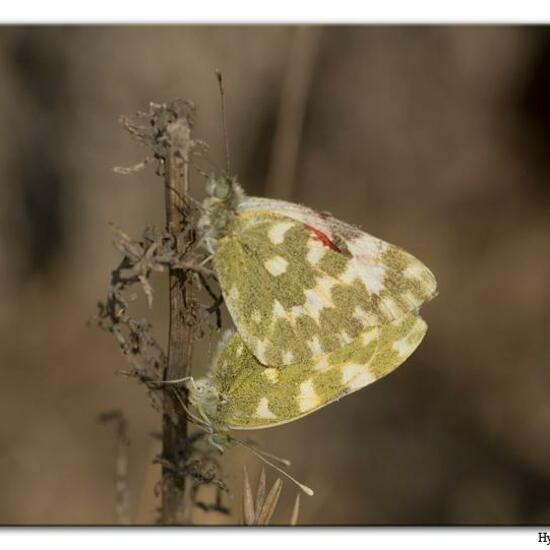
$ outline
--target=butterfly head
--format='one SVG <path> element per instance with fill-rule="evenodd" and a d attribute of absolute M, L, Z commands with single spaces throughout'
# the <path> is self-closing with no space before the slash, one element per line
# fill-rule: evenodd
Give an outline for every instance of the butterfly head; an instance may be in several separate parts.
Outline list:
<path fill-rule="evenodd" d="M 219 411 L 221 404 L 220 396 L 214 385 L 212 380 L 208 377 L 196 379 L 190 378 L 186 385 L 189 393 L 189 402 L 194 413 L 189 412 L 192 421 L 203 429 L 208 435 L 208 440 L 211 445 L 219 451 L 223 453 L 226 448 L 231 445 L 231 437 L 229 434 L 229 427 L 221 421 Z"/>
<path fill-rule="evenodd" d="M 210 424 L 212 423 L 212 419 L 216 417 L 217 409 L 219 401 L 220 401 L 218 393 L 214 387 L 210 378 L 208 376 L 203 378 L 195 379 L 191 379 L 187 386 L 189 393 L 189 399 L 192 406 L 200 415 L 203 420 Z"/>
<path fill-rule="evenodd" d="M 206 189 L 207 197 L 202 203 L 203 213 L 199 221 L 198 226 L 199 230 L 205 239 L 206 245 L 210 252 L 214 251 L 218 240 L 224 236 L 228 225 L 232 218 L 239 204 L 244 199 L 244 191 L 234 176 L 221 175 L 223 176 L 211 176 L 206 183 Z"/>

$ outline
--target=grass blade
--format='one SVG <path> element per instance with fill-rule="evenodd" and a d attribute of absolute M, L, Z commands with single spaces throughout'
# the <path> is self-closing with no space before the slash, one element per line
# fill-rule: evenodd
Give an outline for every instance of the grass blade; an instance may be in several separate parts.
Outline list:
<path fill-rule="evenodd" d="M 251 487 L 249 478 L 246 466 L 243 466 L 243 474 L 244 478 L 243 483 L 243 520 L 245 525 L 255 525 L 255 518 L 254 505 Z"/>
<path fill-rule="evenodd" d="M 255 514 L 256 520 L 259 518 L 261 510 L 263 506 L 265 501 L 266 491 L 266 478 L 265 469 L 263 466 L 262 468 L 258 484 L 256 499 L 256 510 Z"/>
<path fill-rule="evenodd" d="M 272 487 L 267 496 L 264 504 L 259 515 L 257 522 L 258 525 L 268 525 L 272 517 L 275 510 L 281 493 L 282 487 L 282 482 L 280 478 L 278 478 Z"/>
<path fill-rule="evenodd" d="M 300 493 L 297 493 L 296 499 L 294 505 L 291 518 L 290 521 L 290 525 L 292 526 L 296 526 L 298 521 L 299 514 L 300 508 Z"/>

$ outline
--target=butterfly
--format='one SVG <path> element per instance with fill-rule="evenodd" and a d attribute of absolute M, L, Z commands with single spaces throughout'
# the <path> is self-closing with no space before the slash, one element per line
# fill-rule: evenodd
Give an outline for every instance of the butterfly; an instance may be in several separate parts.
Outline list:
<path fill-rule="evenodd" d="M 235 178 L 210 179 L 207 186 L 209 197 L 204 203 L 205 213 L 199 223 L 212 259 L 226 304 L 238 333 L 248 350 L 265 366 L 282 367 L 311 360 L 345 346 L 371 327 L 391 322 L 419 309 L 421 304 L 436 295 L 436 281 L 431 271 L 412 255 L 400 248 L 370 235 L 355 227 L 301 205 L 277 200 L 247 197 Z"/>

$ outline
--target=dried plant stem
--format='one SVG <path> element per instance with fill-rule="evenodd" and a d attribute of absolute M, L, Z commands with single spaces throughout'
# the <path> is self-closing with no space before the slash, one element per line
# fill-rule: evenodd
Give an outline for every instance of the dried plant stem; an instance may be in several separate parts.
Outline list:
<path fill-rule="evenodd" d="M 161 492 L 160 522 L 164 524 L 191 523 L 191 511 L 195 507 L 227 514 L 228 510 L 222 503 L 222 492 L 228 490 L 219 476 L 221 465 L 200 447 L 202 431 L 191 434 L 188 428 L 189 404 L 186 389 L 167 382 L 189 378 L 191 374 L 192 347 L 195 339 L 204 334 L 203 325 L 215 313 L 217 326 L 221 325 L 220 310 L 221 298 L 211 289 L 207 280 L 216 274 L 203 266 L 206 254 L 195 237 L 199 211 L 197 204 L 188 194 L 189 186 L 190 158 L 206 148 L 205 144 L 191 137 L 196 107 L 186 99 L 177 99 L 167 104 L 150 103 L 148 111 L 122 117 L 121 121 L 130 135 L 150 149 L 159 174 L 164 176 L 166 228 L 162 230 L 152 227 L 144 228 L 141 240 L 133 240 L 119 229 L 115 230 L 115 244 L 124 257 L 112 271 L 106 300 L 98 302 L 98 313 L 90 322 L 114 335 L 131 368 L 123 373 L 135 377 L 146 386 L 155 407 L 162 409 L 162 453 L 153 461 L 162 466 L 162 478 L 158 486 Z M 153 301 L 153 288 L 149 279 L 153 273 L 164 271 L 169 268 L 169 317 L 167 350 L 151 334 L 151 324 L 145 319 L 134 319 L 128 310 L 136 295 L 128 293 L 132 287 L 140 286 L 151 308 Z M 216 485 L 215 503 L 202 502 L 197 496 L 199 487 Z M 192 288 L 200 282 L 214 301 L 208 307 L 198 301 Z M 130 169 L 118 169 L 118 173 L 130 173 L 145 166 L 143 162 Z"/>
<path fill-rule="evenodd" d="M 167 126 L 166 131 L 168 142 L 164 164 L 167 231 L 177 240 L 179 235 L 190 239 L 190 232 L 184 232 L 186 225 L 187 198 L 189 185 L 189 157 L 192 145 L 190 125 L 185 118 L 178 118 Z M 172 380 L 186 377 L 191 375 L 191 363 L 193 330 L 192 323 L 186 322 L 190 317 L 190 303 L 189 288 L 186 284 L 187 272 L 181 269 L 169 268 L 169 301 L 170 307 L 167 364 L 164 380 Z M 163 458 L 170 463 L 178 464 L 180 456 L 181 442 L 186 440 L 188 432 L 186 418 L 170 396 L 169 392 L 165 392 L 163 408 Z M 162 477 L 162 512 L 161 521 L 165 524 L 177 524 L 184 515 L 185 476 L 175 477 L 168 467 L 163 466 Z M 190 243 L 180 243 L 184 246 Z"/>
<path fill-rule="evenodd" d="M 271 151 L 266 190 L 266 196 L 291 200 L 305 114 L 316 59 L 319 46 L 322 27 L 312 26 L 293 28 L 293 35 L 289 49 L 287 67 L 281 92 L 281 96 L 276 129 Z"/>

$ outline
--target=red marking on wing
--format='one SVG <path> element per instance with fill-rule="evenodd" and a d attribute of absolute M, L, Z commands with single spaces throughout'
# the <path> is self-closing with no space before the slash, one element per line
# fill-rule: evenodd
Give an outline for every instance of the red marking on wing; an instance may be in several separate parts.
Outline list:
<path fill-rule="evenodd" d="M 343 253 L 331 240 L 327 235 L 314 227 L 307 224 L 303 224 L 313 233 L 313 238 L 321 243 L 325 246 L 339 253 Z"/>

